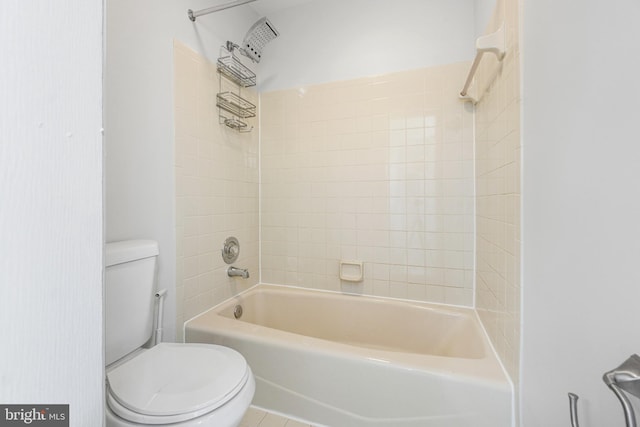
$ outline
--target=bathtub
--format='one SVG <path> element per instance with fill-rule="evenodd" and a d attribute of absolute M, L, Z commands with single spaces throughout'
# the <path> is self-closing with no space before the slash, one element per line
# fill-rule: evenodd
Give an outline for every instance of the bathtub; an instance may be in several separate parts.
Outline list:
<path fill-rule="evenodd" d="M 256 383 L 255 406 L 316 425 L 335 427 L 507 427 L 511 425 L 511 386 L 485 336 L 474 311 L 470 309 L 261 284 L 185 323 L 185 341 L 190 342 L 213 343 L 231 347 L 243 354 L 254 372 Z M 237 320 L 234 315 L 237 306 L 242 306 L 242 314 Z"/>

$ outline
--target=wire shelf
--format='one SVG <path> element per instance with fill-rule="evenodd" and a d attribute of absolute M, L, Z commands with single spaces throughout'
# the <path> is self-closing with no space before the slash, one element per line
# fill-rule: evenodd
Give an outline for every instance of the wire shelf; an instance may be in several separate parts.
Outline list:
<path fill-rule="evenodd" d="M 231 53 L 229 55 L 218 58 L 217 64 L 217 68 L 220 73 L 240 86 L 245 87 L 256 86 L 256 74 L 252 72 L 249 68 L 244 65 Z"/>
<path fill-rule="evenodd" d="M 226 117 L 222 115 L 220 117 L 221 122 L 230 128 L 236 130 L 240 132 L 249 132 L 254 128 L 246 123 L 235 117 Z"/>
<path fill-rule="evenodd" d="M 240 118 L 248 118 L 256 116 L 256 106 L 240 96 L 231 92 L 223 92 L 217 94 L 217 106 L 226 111 Z"/>

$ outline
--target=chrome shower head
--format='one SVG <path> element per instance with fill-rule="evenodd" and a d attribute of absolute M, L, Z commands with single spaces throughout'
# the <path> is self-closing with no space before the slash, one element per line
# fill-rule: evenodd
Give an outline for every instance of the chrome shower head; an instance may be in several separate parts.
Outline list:
<path fill-rule="evenodd" d="M 272 24 L 268 21 L 266 17 L 263 17 L 253 24 L 245 36 L 241 49 L 242 49 L 242 53 L 249 57 L 253 62 L 260 62 L 262 54 L 262 50 L 267 43 L 279 36 L 278 32 Z"/>
<path fill-rule="evenodd" d="M 623 391 L 624 391 L 636 397 L 640 397 L 640 356 L 633 354 L 617 368 L 607 372 L 603 376 L 603 380 L 619 400 L 623 407 L 627 427 L 637 427 L 634 409 L 631 403 Z"/>
<path fill-rule="evenodd" d="M 603 375 L 603 380 L 608 387 L 612 384 L 617 384 L 622 389 L 637 397 L 640 397 L 640 356 L 634 354 L 618 367 L 608 372 Z"/>

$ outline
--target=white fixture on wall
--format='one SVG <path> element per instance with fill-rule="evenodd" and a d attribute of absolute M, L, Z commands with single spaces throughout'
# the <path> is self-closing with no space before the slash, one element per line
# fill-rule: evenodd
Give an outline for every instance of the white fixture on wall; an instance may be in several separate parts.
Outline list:
<path fill-rule="evenodd" d="M 339 270 L 340 279 L 344 281 L 353 282 L 362 282 L 364 278 L 364 267 L 363 262 L 359 261 L 340 261 Z"/>
<path fill-rule="evenodd" d="M 480 93 L 476 86 L 472 86 L 475 74 L 485 52 L 491 52 L 497 57 L 498 61 L 502 61 L 506 53 L 504 23 L 495 32 L 479 37 L 476 41 L 476 55 L 463 88 L 460 93 L 460 97 L 465 100 L 471 100 L 474 104 L 478 102 L 484 93 L 485 87 Z"/>

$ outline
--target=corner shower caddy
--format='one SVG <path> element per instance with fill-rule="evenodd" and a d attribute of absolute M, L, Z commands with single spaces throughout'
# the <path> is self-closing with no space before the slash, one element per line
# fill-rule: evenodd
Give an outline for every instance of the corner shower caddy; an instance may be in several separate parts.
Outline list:
<path fill-rule="evenodd" d="M 219 76 L 219 92 L 216 96 L 216 105 L 219 109 L 219 113 L 220 123 L 225 125 L 240 132 L 249 132 L 254 128 L 245 120 L 256 116 L 256 106 L 246 99 L 242 97 L 242 89 L 256 85 L 256 75 L 237 58 L 234 54 L 234 45 L 226 47 L 221 47 L 221 55 L 217 61 L 217 69 Z M 222 78 L 236 86 L 236 91 L 223 91 L 223 82 Z"/>

